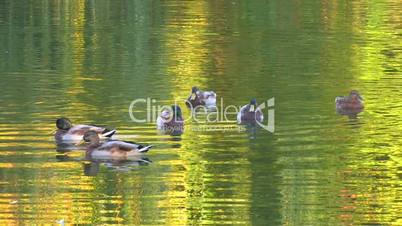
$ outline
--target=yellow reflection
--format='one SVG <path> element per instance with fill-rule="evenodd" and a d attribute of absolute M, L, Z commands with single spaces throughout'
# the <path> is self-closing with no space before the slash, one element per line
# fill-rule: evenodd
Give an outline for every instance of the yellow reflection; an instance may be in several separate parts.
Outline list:
<path fill-rule="evenodd" d="M 223 175 L 210 172 L 206 165 L 209 164 L 198 151 L 200 143 L 214 143 L 214 137 L 209 135 L 202 136 L 195 131 L 188 129 L 192 122 L 188 122 L 181 141 L 181 150 L 176 154 L 180 156 L 179 160 L 162 163 L 177 169 L 165 175 L 168 189 L 165 193 L 165 199 L 158 202 L 158 207 L 166 209 L 166 225 L 192 225 L 204 223 L 213 223 L 208 216 L 203 217 L 203 214 L 210 214 L 210 208 L 215 206 L 219 212 L 219 206 L 226 205 L 225 209 L 230 207 L 250 210 L 250 193 L 251 189 L 249 176 L 251 172 L 247 159 L 238 159 L 243 167 L 237 170 L 238 180 L 243 182 L 234 185 L 233 190 L 236 193 L 231 195 L 242 199 L 222 199 L 219 193 L 212 188 L 208 187 L 208 179 Z M 180 14 L 175 10 L 169 10 L 167 14 L 165 32 L 163 37 L 168 65 L 166 70 L 169 78 L 171 97 L 180 100 L 186 99 L 190 92 L 192 86 L 197 86 L 203 89 L 207 88 L 209 79 L 214 79 L 212 75 L 204 74 L 209 55 L 214 55 L 208 46 L 211 23 L 211 5 L 204 1 L 194 1 L 190 2 L 180 2 Z M 250 220 L 245 213 L 241 223 L 250 224 Z M 236 206 L 237 201 L 241 203 L 240 207 Z M 190 114 L 187 109 L 183 109 L 185 113 Z M 217 204 L 213 204 L 215 200 L 220 200 Z M 231 181 L 237 179 L 229 176 Z M 195 138 L 200 141 L 194 143 Z M 234 172 L 224 172 L 230 174 Z M 234 220 L 233 223 L 239 223 Z M 230 219 L 226 219 L 229 223 Z"/>
<path fill-rule="evenodd" d="M 73 64 L 72 77 L 71 84 L 67 92 L 73 99 L 71 102 L 71 110 L 79 109 L 83 109 L 90 110 L 91 106 L 86 103 L 82 103 L 77 97 L 86 92 L 83 82 L 87 80 L 98 80 L 100 79 L 86 78 L 85 77 L 83 69 L 84 64 L 86 47 L 85 46 L 85 23 L 87 19 L 85 12 L 86 1 L 77 1 L 73 2 L 70 2 L 72 11 L 65 11 L 71 13 L 71 32 L 72 30 L 71 37 Z"/>
<path fill-rule="evenodd" d="M 208 40 L 206 36 L 208 23 L 207 17 L 208 13 L 208 3 L 203 1 L 196 1 L 194 2 L 184 2 L 179 6 L 182 7 L 182 15 L 177 15 L 176 10 L 169 11 L 166 20 L 167 20 L 163 39 L 165 44 L 166 56 L 169 60 L 169 64 L 167 68 L 167 73 L 171 81 L 171 93 L 172 97 L 184 99 L 188 96 L 192 86 L 197 85 L 202 87 L 211 76 L 203 74 L 203 68 L 205 64 L 205 59 L 209 52 L 205 45 L 207 44 Z"/>

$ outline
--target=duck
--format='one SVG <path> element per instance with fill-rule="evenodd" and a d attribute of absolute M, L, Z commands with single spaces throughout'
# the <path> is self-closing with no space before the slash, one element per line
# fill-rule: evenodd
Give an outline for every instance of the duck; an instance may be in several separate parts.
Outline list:
<path fill-rule="evenodd" d="M 98 131 L 88 130 L 83 136 L 81 143 L 88 143 L 86 152 L 86 156 L 90 158 L 105 159 L 116 159 L 127 158 L 131 156 L 138 156 L 143 154 L 149 151 L 152 145 L 146 146 L 138 144 L 131 142 L 116 140 L 109 140 L 101 142 Z"/>
<path fill-rule="evenodd" d="M 264 119 L 263 114 L 260 108 L 258 107 L 257 102 L 255 98 L 254 98 L 250 100 L 249 104 L 242 106 L 240 110 L 237 115 L 237 120 L 238 124 L 243 124 L 254 123 L 259 122 L 260 124 L 263 120 Z"/>
<path fill-rule="evenodd" d="M 193 108 L 199 106 L 204 106 L 211 107 L 216 105 L 216 93 L 212 91 L 202 91 L 196 87 L 192 87 L 192 90 L 190 95 L 187 99 L 186 101 L 186 105 L 191 108 Z"/>
<path fill-rule="evenodd" d="M 335 98 L 336 109 L 340 111 L 347 111 L 362 110 L 364 107 L 363 99 L 357 90 L 352 90 L 348 96 L 339 96 Z"/>
<path fill-rule="evenodd" d="M 184 127 L 184 121 L 182 116 L 182 112 L 180 106 L 176 105 L 172 105 L 171 107 L 163 110 L 158 117 L 156 122 L 158 130 L 168 134 L 178 135 L 183 133 Z"/>
<path fill-rule="evenodd" d="M 80 142 L 83 138 L 83 135 L 88 131 L 94 131 L 99 134 L 101 138 L 106 139 L 110 138 L 117 132 L 114 129 L 110 130 L 106 128 L 90 125 L 73 125 L 71 121 L 67 118 L 63 117 L 56 120 L 56 125 L 57 129 L 55 135 L 55 139 L 57 143 L 76 143 Z"/>

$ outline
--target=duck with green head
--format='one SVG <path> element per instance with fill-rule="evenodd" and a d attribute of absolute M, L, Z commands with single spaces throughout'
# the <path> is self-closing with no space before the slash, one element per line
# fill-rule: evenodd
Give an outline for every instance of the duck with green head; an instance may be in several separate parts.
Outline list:
<path fill-rule="evenodd" d="M 172 105 L 170 108 L 163 110 L 157 119 L 157 129 L 161 131 L 168 134 L 178 135 L 182 133 L 184 129 L 184 120 L 183 120 L 181 108 L 177 105 Z"/>
<path fill-rule="evenodd" d="M 88 131 L 94 131 L 99 134 L 100 138 L 106 139 L 112 137 L 116 132 L 116 130 L 110 130 L 106 128 L 90 125 L 73 125 L 71 121 L 67 118 L 62 117 L 56 120 L 56 127 L 58 128 L 55 134 L 55 139 L 57 143 L 77 143 L 82 140 L 84 134 Z"/>
<path fill-rule="evenodd" d="M 152 145 L 146 146 L 138 144 L 131 142 L 115 140 L 110 140 L 101 142 L 98 132 L 89 130 L 85 133 L 83 137 L 83 142 L 88 143 L 86 154 L 88 155 L 86 156 L 91 158 L 106 159 L 122 159 L 132 156 L 137 156 L 148 152 Z"/>

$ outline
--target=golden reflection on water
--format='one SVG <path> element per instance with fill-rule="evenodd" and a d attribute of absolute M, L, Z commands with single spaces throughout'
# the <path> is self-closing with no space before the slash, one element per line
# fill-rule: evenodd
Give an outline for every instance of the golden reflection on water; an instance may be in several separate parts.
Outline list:
<path fill-rule="evenodd" d="M 179 101 L 184 100 L 194 84 L 202 85 L 195 75 L 199 75 L 202 70 L 202 60 L 206 50 L 200 47 L 204 41 L 203 34 L 205 31 L 206 21 L 203 17 L 206 2 L 199 1 L 195 4 L 191 2 L 184 3 L 181 13 L 183 18 L 177 18 L 173 9 L 172 13 L 168 13 L 166 20 L 166 29 L 173 30 L 164 39 L 165 47 L 171 61 L 168 65 L 166 72 L 170 81 L 169 84 L 174 89 L 171 89 L 171 96 Z M 167 173 L 166 178 L 168 188 L 165 194 L 166 199 L 158 201 L 158 208 L 169 207 L 166 212 L 166 224 L 173 225 L 189 225 L 188 217 L 185 217 L 189 209 L 180 207 L 187 206 L 188 201 L 195 198 L 189 197 L 187 181 L 195 172 L 202 171 L 202 166 L 194 166 L 187 164 L 186 157 L 186 152 L 179 152 L 180 160 L 167 162 L 168 165 L 182 167 L 184 171 Z M 191 144 L 186 144 L 184 136 L 181 145 L 181 150 L 192 150 Z M 195 16 L 202 17 L 196 20 L 191 19 Z M 180 87 L 181 92 L 174 87 Z M 186 130 L 186 134 L 191 131 Z M 196 179 L 202 179 L 202 176 Z"/>
<path fill-rule="evenodd" d="M 172 10 L 167 16 L 165 29 L 170 31 L 167 36 L 163 39 L 170 61 L 167 67 L 167 73 L 170 80 L 169 83 L 172 87 L 170 96 L 180 101 L 186 99 L 193 85 L 195 85 L 201 88 L 207 87 L 208 78 L 213 78 L 211 75 L 205 74 L 203 69 L 208 62 L 206 60 L 210 54 L 210 49 L 205 47 L 209 41 L 209 22 L 208 3 L 203 1 L 180 3 L 181 13 L 180 17 L 177 17 L 176 10 Z M 178 153 L 180 160 L 167 162 L 167 164 L 179 167 L 183 167 L 184 171 L 167 173 L 166 178 L 168 188 L 165 195 L 166 199 L 159 201 L 157 205 L 161 208 L 167 206 L 171 207 L 166 211 L 166 224 L 171 225 L 190 225 L 200 223 L 200 219 L 196 216 L 205 212 L 204 206 L 208 206 L 207 203 L 215 201 L 213 194 L 209 193 L 206 185 L 205 178 L 220 176 L 208 172 L 207 166 L 202 161 L 202 157 L 197 154 L 200 143 L 214 143 L 214 137 L 210 136 L 201 136 L 190 129 L 191 122 L 188 122 L 185 133 L 182 136 L 180 151 Z M 232 189 L 237 192 L 233 196 L 245 198 L 243 200 L 248 200 L 250 182 L 246 178 L 243 184 L 238 184 Z M 247 175 L 249 170 L 245 167 L 238 175 Z M 242 219 L 241 223 L 251 224 L 245 215 Z M 219 199 L 220 202 L 225 202 L 232 203 L 236 200 L 230 199 L 226 200 Z M 242 208 L 247 209 L 248 202 L 241 202 Z M 235 220 L 226 219 L 233 223 L 240 223 Z M 197 137 L 198 142 L 194 142 L 194 137 Z M 244 161 L 240 163 L 247 165 Z M 225 205 L 226 209 L 230 207 Z M 210 221 L 205 220 L 206 223 Z M 186 109 L 183 110 L 187 113 Z"/>
<path fill-rule="evenodd" d="M 172 89 L 171 97 L 184 99 L 188 96 L 193 84 L 198 84 L 199 87 L 203 87 L 210 76 L 205 74 L 203 70 L 205 66 L 206 62 L 205 60 L 209 53 L 208 49 L 204 47 L 208 42 L 207 31 L 208 23 L 207 2 L 201 1 L 195 2 L 187 2 L 176 6 L 181 8 L 180 16 L 175 15 L 176 10 L 173 10 L 166 15 L 166 26 L 162 29 L 166 29 L 166 36 L 163 37 L 164 47 L 169 60 L 166 71 L 173 89 Z M 176 7 L 174 5 L 169 7 Z"/>

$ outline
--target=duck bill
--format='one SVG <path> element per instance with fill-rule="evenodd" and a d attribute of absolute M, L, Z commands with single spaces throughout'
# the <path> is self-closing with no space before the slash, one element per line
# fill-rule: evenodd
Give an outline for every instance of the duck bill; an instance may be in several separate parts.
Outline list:
<path fill-rule="evenodd" d="M 250 109 L 249 110 L 250 112 L 254 112 L 255 110 L 255 106 L 254 105 L 250 105 Z"/>
<path fill-rule="evenodd" d="M 195 100 L 196 98 L 196 94 L 194 93 L 192 93 L 190 98 L 191 100 Z"/>

